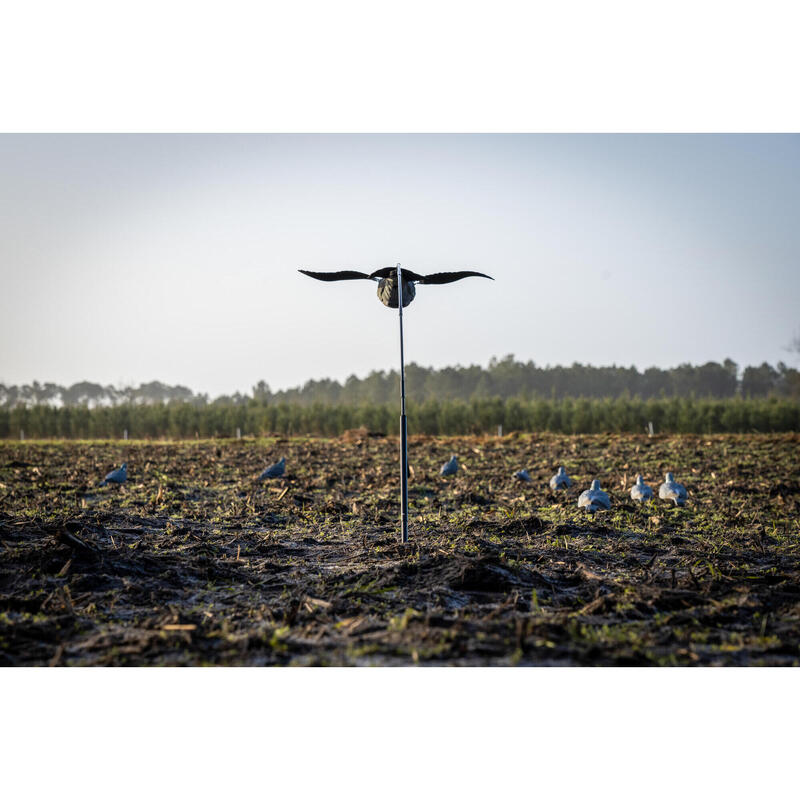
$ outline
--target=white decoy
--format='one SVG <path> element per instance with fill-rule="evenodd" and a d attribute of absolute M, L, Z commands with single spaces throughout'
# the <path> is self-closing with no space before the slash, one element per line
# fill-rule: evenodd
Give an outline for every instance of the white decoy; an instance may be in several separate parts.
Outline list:
<path fill-rule="evenodd" d="M 285 471 L 285 457 L 282 457 L 281 459 L 268 467 L 258 476 L 257 481 L 262 481 L 268 478 L 275 478 L 283 476 Z"/>
<path fill-rule="evenodd" d="M 455 454 L 453 454 L 448 462 L 442 465 L 440 469 L 440 475 L 445 476 L 451 476 L 456 474 L 458 470 L 459 465 Z"/>
<path fill-rule="evenodd" d="M 526 482 L 531 482 L 532 480 L 527 470 L 525 469 L 521 469 L 514 474 L 514 477 L 519 480 Z"/>
<path fill-rule="evenodd" d="M 660 485 L 659 490 L 659 498 L 665 500 L 672 500 L 676 506 L 684 506 L 687 498 L 687 491 L 683 485 L 674 481 L 672 472 L 667 472 L 665 476 L 665 482 Z"/>
<path fill-rule="evenodd" d="M 607 493 L 601 489 L 600 480 L 593 480 L 589 489 L 581 493 L 578 500 L 578 506 L 586 508 L 589 513 L 594 513 L 601 509 L 610 509 L 610 499 Z"/>
<path fill-rule="evenodd" d="M 560 466 L 557 473 L 551 477 L 549 483 L 551 490 L 556 491 L 561 488 L 565 490 L 571 486 L 572 482 L 566 472 L 564 467 Z"/>
<path fill-rule="evenodd" d="M 121 467 L 108 473 L 102 481 L 97 485 L 101 487 L 110 484 L 115 484 L 120 485 L 127 480 L 127 463 L 122 463 Z"/>
<path fill-rule="evenodd" d="M 642 475 L 637 473 L 636 481 L 629 492 L 632 499 L 642 502 L 652 499 L 653 495 L 651 487 L 644 483 Z"/>

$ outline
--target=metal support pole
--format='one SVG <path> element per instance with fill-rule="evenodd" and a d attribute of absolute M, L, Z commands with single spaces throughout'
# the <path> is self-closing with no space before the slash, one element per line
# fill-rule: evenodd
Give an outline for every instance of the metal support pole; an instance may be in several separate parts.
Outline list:
<path fill-rule="evenodd" d="M 407 423 L 405 403 L 404 352 L 403 331 L 403 310 L 402 273 L 400 264 L 398 262 L 397 267 L 398 300 L 400 335 L 400 362 L 401 396 L 400 435 L 401 451 L 401 511 L 402 543 L 408 543 L 408 461 L 407 438 Z"/>

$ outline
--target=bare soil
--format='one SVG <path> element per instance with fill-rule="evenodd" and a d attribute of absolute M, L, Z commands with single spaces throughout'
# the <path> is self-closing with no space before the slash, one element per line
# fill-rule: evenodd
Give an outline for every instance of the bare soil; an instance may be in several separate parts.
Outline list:
<path fill-rule="evenodd" d="M 304 438 L 181 442 L 0 443 L 0 665 L 796 665 L 800 660 L 800 436 L 790 435 L 652 437 L 626 435 L 411 438 L 411 543 L 399 544 L 398 441 L 356 431 L 334 440 Z M 658 500 L 640 507 L 629 499 L 629 487 L 639 471 L 656 491 L 667 469 L 690 490 L 685 509 Z M 590 517 L 577 508 L 577 494 L 596 476 L 612 497 L 612 510 Z M 576 482 L 570 493 L 553 495 L 546 482 L 562 463 Z M 129 480 L 123 487 L 96 487 L 101 477 L 127 460 Z M 254 477 L 284 454 L 286 477 L 257 484 Z M 454 452 L 463 466 L 453 479 L 440 478 L 438 468 Z M 534 482 L 521 484 L 512 474 L 525 466 Z"/>

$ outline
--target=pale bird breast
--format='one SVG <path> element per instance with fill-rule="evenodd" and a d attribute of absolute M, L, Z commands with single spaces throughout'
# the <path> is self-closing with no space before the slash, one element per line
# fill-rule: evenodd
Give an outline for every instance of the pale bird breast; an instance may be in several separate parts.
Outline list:
<path fill-rule="evenodd" d="M 396 277 L 382 278 L 378 283 L 377 294 L 382 303 L 388 307 L 393 308 L 398 308 L 398 301 L 397 282 Z M 407 307 L 414 299 L 416 294 L 415 283 L 403 280 L 403 308 Z"/>

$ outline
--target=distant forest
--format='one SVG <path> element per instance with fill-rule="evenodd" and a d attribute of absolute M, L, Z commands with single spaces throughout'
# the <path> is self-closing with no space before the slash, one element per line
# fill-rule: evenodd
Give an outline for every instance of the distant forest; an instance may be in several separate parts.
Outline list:
<path fill-rule="evenodd" d="M 800 371 L 784 364 L 749 366 L 740 371 L 736 363 L 727 358 L 723 363 L 711 362 L 698 366 L 684 364 L 668 369 L 652 367 L 640 372 L 636 367 L 599 367 L 577 364 L 570 366 L 538 366 L 532 362 L 519 362 L 510 354 L 502 359 L 492 359 L 488 366 L 451 367 L 439 369 L 410 364 L 406 368 L 407 395 L 411 402 L 446 401 L 468 402 L 498 398 L 527 400 L 593 399 L 637 398 L 643 400 L 675 398 L 715 399 L 776 397 L 800 400 Z M 310 380 L 300 387 L 273 392 L 265 381 L 260 381 L 249 394 L 226 395 L 213 399 L 183 386 L 171 386 L 157 381 L 130 388 L 116 388 L 86 381 L 65 387 L 50 383 L 15 386 L 0 385 L 0 408 L 9 410 L 20 407 L 31 408 L 36 406 L 106 408 L 127 405 L 178 404 L 229 406 L 246 405 L 254 401 L 262 405 L 382 405 L 394 402 L 399 394 L 399 375 L 397 371 L 374 371 L 365 378 L 350 376 L 343 384 L 332 379 Z"/>
<path fill-rule="evenodd" d="M 407 368 L 409 430 L 412 434 L 453 435 L 522 431 L 546 431 L 559 433 L 644 432 L 652 425 L 656 433 L 800 432 L 800 373 L 784 364 L 748 367 L 740 371 L 734 362 L 682 365 L 668 370 L 574 365 L 570 367 L 540 367 L 508 358 L 492 360 L 487 369 L 477 366 L 434 369 L 411 364 Z M 211 399 L 184 387 L 154 382 L 126 390 L 84 382 L 65 388 L 53 384 L 0 387 L 0 438 L 32 438 L 133 439 L 255 436 L 264 435 L 337 435 L 348 429 L 363 427 L 374 433 L 397 434 L 399 381 L 397 372 L 373 372 L 365 378 L 350 377 L 342 384 L 332 380 L 309 381 L 301 387 L 274 392 L 262 381 L 249 393 Z"/>

